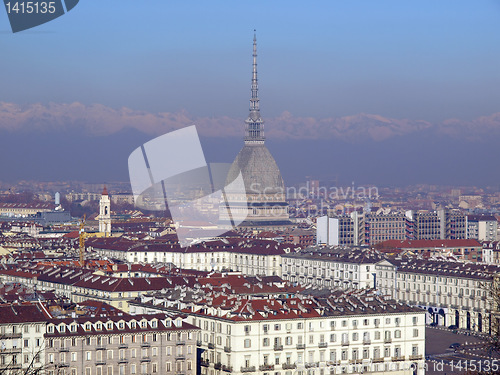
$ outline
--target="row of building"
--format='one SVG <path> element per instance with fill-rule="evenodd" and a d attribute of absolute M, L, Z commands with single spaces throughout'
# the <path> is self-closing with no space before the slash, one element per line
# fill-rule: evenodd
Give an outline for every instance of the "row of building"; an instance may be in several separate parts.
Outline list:
<path fill-rule="evenodd" d="M 355 246 L 360 245 L 374 245 L 387 240 L 408 240 L 461 239 L 477 239 L 483 241 L 496 241 L 498 237 L 498 223 L 496 217 L 489 215 L 469 215 L 459 210 L 442 209 L 434 211 L 404 211 L 393 212 L 381 209 L 376 212 L 362 213 L 356 211 L 351 214 L 331 217 L 325 215 L 317 219 L 316 244 Z"/>

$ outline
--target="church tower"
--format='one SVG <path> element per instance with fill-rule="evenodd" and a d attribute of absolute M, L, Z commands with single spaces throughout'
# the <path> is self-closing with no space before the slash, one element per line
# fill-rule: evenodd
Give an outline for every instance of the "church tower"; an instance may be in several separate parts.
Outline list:
<path fill-rule="evenodd" d="M 247 218 L 238 227 L 255 230 L 284 229 L 291 225 L 289 218 L 284 181 L 275 160 L 265 145 L 264 124 L 260 114 L 258 91 L 257 64 L 257 41 L 254 33 L 253 46 L 253 62 L 249 116 L 245 122 L 245 132 L 244 145 L 231 166 L 226 181 L 226 185 L 234 181 L 241 171 L 245 186 L 247 206 Z M 232 193 L 226 189 L 226 200 L 231 207 L 241 205 L 242 201 L 241 193 Z M 220 222 L 228 221 L 221 217 Z"/>
<path fill-rule="evenodd" d="M 110 199 L 106 187 L 104 187 L 100 200 L 99 205 L 99 232 L 104 233 L 107 238 L 111 235 L 111 224 L 110 203 Z"/>

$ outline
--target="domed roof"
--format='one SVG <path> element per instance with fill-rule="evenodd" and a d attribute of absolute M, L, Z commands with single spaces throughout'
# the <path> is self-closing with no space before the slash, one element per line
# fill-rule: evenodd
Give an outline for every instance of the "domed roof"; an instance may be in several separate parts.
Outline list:
<path fill-rule="evenodd" d="M 275 160 L 264 144 L 251 145 L 246 144 L 239 152 L 229 170 L 226 182 L 226 185 L 235 180 L 241 170 L 247 194 L 262 194 L 285 193 L 284 188 L 284 183 L 279 169 Z"/>

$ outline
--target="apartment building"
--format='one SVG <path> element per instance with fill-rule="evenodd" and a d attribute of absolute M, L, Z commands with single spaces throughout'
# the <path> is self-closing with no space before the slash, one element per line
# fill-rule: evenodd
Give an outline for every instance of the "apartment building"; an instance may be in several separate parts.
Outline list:
<path fill-rule="evenodd" d="M 457 210 L 417 211 L 393 211 L 386 209 L 380 209 L 375 212 L 362 213 L 354 212 L 349 215 L 330 217 L 324 216 L 317 219 L 317 235 L 316 244 L 324 244 L 332 246 L 339 245 L 349 246 L 358 245 L 375 245 L 381 242 L 389 240 L 440 239 L 467 239 L 467 218 L 465 214 Z"/>
<path fill-rule="evenodd" d="M 126 312 L 128 311 L 127 301 L 136 297 L 145 292 L 159 290 L 166 288 L 172 288 L 177 285 L 193 285 L 196 281 L 194 276 L 165 275 L 165 277 L 132 277 L 128 278 L 116 277 L 94 274 L 92 270 L 58 266 L 26 266 L 22 268 L 0 270 L 0 280 L 7 282 L 18 282 L 42 290 L 53 290 L 57 294 L 78 303 L 88 299 L 107 303 Z"/>
<path fill-rule="evenodd" d="M 467 226 L 468 238 L 472 239 L 476 239 L 482 241 L 498 241 L 498 222 L 495 216 L 489 215 L 467 215 Z"/>
<path fill-rule="evenodd" d="M 115 241 L 114 243 L 97 239 L 89 243 L 92 249 L 102 256 L 132 263 L 171 263 L 178 267 L 203 271 L 229 271 L 240 271 L 245 274 L 252 275 L 281 275 L 281 255 L 295 250 L 300 246 L 287 243 L 279 243 L 272 240 L 236 238 L 224 238 L 195 244 L 186 248 L 181 247 L 176 243 L 167 244 L 163 243 L 130 241 L 131 243 Z"/>
<path fill-rule="evenodd" d="M 377 288 L 384 294 L 389 295 L 396 300 L 407 302 L 426 311 L 426 322 L 446 326 L 455 325 L 459 328 L 491 333 L 491 327 L 495 319 L 490 292 L 491 284 L 496 276 L 500 271 L 500 266 L 450 261 L 427 260 L 410 258 L 404 258 L 381 262 L 375 266 L 377 274 Z"/>
<path fill-rule="evenodd" d="M 375 285 L 375 265 L 379 262 L 385 259 L 382 254 L 375 250 L 363 248 L 325 247 L 327 248 L 310 248 L 301 252 L 282 255 L 282 276 L 285 280 L 305 286 L 309 287 L 328 288 L 338 287 L 344 289 L 354 289 L 373 288 Z"/>
<path fill-rule="evenodd" d="M 198 346 L 201 351 L 201 375 L 232 373 L 237 374 L 280 375 L 305 374 L 316 375 L 369 372 L 377 374 L 424 374 L 425 332 L 425 312 L 384 298 L 372 290 L 359 290 L 352 293 L 337 292 L 321 298 L 298 295 L 292 298 L 258 298 L 218 293 L 187 293 L 185 298 L 179 299 L 177 295 L 161 294 L 142 296 L 140 300 L 131 302 L 137 314 L 154 311 L 184 312 L 192 324 L 201 327 L 198 337 Z"/>
<path fill-rule="evenodd" d="M 186 322 L 179 317 L 171 317 L 164 314 L 146 315 L 135 317 L 124 314 L 123 316 L 107 317 L 91 317 L 52 319 L 47 322 L 47 332 L 45 336 L 46 375 L 105 375 L 174 374 L 195 375 L 197 363 L 196 354 L 196 339 L 200 329 Z"/>
<path fill-rule="evenodd" d="M 41 303 L 24 303 L 22 304 L 8 304 L 0 305 L 0 374 L 13 374 L 24 373 L 29 369 L 33 371 L 45 369 L 44 337 L 46 326 L 46 322 L 51 316 Z"/>

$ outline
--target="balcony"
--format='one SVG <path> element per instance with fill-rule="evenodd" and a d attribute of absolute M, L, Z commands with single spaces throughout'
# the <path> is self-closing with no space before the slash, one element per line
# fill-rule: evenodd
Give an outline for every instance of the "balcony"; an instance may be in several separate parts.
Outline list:
<path fill-rule="evenodd" d="M 251 366 L 249 367 L 241 367 L 240 371 L 245 373 L 248 372 L 255 372 L 256 370 L 255 366 Z"/>
<path fill-rule="evenodd" d="M 196 343 L 197 346 L 201 346 L 202 345 L 202 341 L 201 340 L 197 340 Z"/>
<path fill-rule="evenodd" d="M 95 349 L 99 351 L 100 350 L 106 350 L 106 347 L 102 345 L 97 345 Z M 66 351 L 69 351 L 69 349 L 66 349 Z M 61 350 L 62 352 L 62 349 Z"/>
<path fill-rule="evenodd" d="M 57 364 L 57 367 L 62 368 L 69 367 L 69 363 L 67 362 L 61 362 Z"/>
<path fill-rule="evenodd" d="M 349 360 L 349 364 L 360 364 L 362 363 L 362 359 L 351 359 L 353 360 Z"/>
<path fill-rule="evenodd" d="M 400 356 L 398 357 L 393 357 L 391 358 L 393 362 L 401 361 L 405 361 L 405 356 Z"/>
<path fill-rule="evenodd" d="M 143 356 L 140 361 L 143 362 L 151 362 L 151 358 L 148 356 Z"/>
<path fill-rule="evenodd" d="M 343 346 L 349 346 L 349 341 L 342 341 L 341 344 Z"/>
<path fill-rule="evenodd" d="M 283 363 L 285 364 L 282 364 L 282 369 L 285 370 L 292 369 L 296 369 L 296 364 L 287 363 Z"/>
<path fill-rule="evenodd" d="M 319 367 L 319 362 L 309 362 L 305 363 L 305 368 L 308 368 Z"/>
<path fill-rule="evenodd" d="M 128 345 L 124 343 L 120 343 L 118 347 L 120 349 L 127 349 L 128 347 Z"/>
<path fill-rule="evenodd" d="M 215 362 L 214 367 L 216 370 L 221 370 L 222 366 L 223 365 L 219 362 L 220 363 L 216 363 Z"/>
<path fill-rule="evenodd" d="M 224 347 L 224 352 L 229 353 L 231 352 L 231 347 L 225 346 Z"/>
<path fill-rule="evenodd" d="M 5 333 L 0 335 L 0 340 L 9 339 L 23 338 L 22 337 L 22 333 Z"/>
<path fill-rule="evenodd" d="M 102 365 L 106 365 L 106 361 L 102 359 L 100 360 L 96 360 L 96 365 L 98 366 Z"/>
<path fill-rule="evenodd" d="M 260 371 L 270 371 L 274 370 L 274 365 L 272 364 L 263 364 L 265 365 L 260 365 L 259 368 Z"/>
<path fill-rule="evenodd" d="M 410 355 L 409 358 L 410 362 L 412 360 L 421 360 L 423 359 L 423 355 Z"/>
<path fill-rule="evenodd" d="M 204 367 L 208 367 L 209 365 L 209 361 L 207 360 L 201 360 L 200 363 L 200 365 Z"/>
<path fill-rule="evenodd" d="M 371 340 L 369 339 L 363 339 L 363 345 L 369 345 L 371 344 Z"/>
<path fill-rule="evenodd" d="M 375 363 L 379 363 L 384 362 L 384 358 L 382 357 L 378 357 L 380 358 L 376 358 L 372 359 L 372 362 Z"/>
<path fill-rule="evenodd" d="M 329 366 L 340 365 L 340 360 L 335 360 L 337 361 L 327 361 L 327 365 Z"/>
<path fill-rule="evenodd" d="M 384 343 L 392 343 L 392 339 L 390 338 L 385 338 L 384 341 Z"/>
<path fill-rule="evenodd" d="M 186 342 L 182 340 L 178 341 L 177 340 L 176 345 L 186 345 Z"/>
<path fill-rule="evenodd" d="M 142 342 L 141 345 L 142 348 L 150 347 L 151 346 L 149 342 Z"/>
<path fill-rule="evenodd" d="M 4 349 L 2 350 L 2 354 L 13 354 L 20 353 L 22 352 L 22 348 L 7 348 L 9 349 Z"/>
<path fill-rule="evenodd" d="M 214 349 L 215 347 L 216 346 L 212 343 L 208 343 L 208 348 L 210 349 Z"/>
<path fill-rule="evenodd" d="M 318 347 L 320 348 L 324 348 L 328 347 L 328 343 L 326 342 L 320 342 L 319 344 L 318 342 Z"/>
<path fill-rule="evenodd" d="M 123 363 L 127 363 L 129 362 L 128 359 L 124 358 L 120 358 L 118 361 L 118 363 L 125 364 Z"/>
<path fill-rule="evenodd" d="M 305 344 L 297 344 L 296 348 L 299 350 L 301 349 L 305 349 Z"/>
<path fill-rule="evenodd" d="M 222 371 L 229 372 L 229 373 L 233 372 L 233 370 L 232 366 L 222 365 Z"/>
<path fill-rule="evenodd" d="M 177 354 L 175 357 L 176 360 L 185 360 L 185 358 L 186 358 L 184 354 L 180 353 L 182 354 Z"/>
<path fill-rule="evenodd" d="M 274 351 L 279 351 L 283 350 L 283 345 L 274 345 Z"/>

